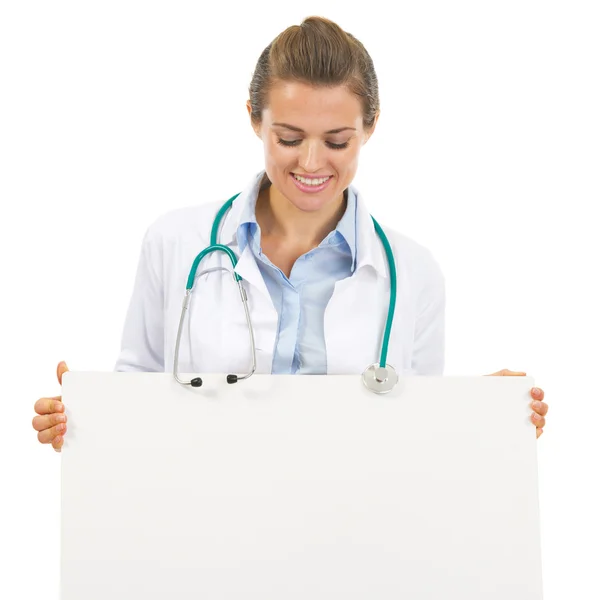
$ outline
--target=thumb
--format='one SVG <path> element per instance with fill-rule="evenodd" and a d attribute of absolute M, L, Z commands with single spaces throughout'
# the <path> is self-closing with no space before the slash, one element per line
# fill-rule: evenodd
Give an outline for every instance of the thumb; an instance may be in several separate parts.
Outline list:
<path fill-rule="evenodd" d="M 57 375 L 58 381 L 61 386 L 62 383 L 62 377 L 64 373 L 69 371 L 69 369 L 66 364 L 65 361 L 62 361 L 58 364 L 57 369 Z"/>

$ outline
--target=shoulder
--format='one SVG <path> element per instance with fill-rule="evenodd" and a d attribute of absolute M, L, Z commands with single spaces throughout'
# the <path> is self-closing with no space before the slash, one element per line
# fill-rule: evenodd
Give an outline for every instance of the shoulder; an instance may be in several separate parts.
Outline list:
<path fill-rule="evenodd" d="M 407 279 L 412 282 L 412 287 L 419 295 L 424 294 L 444 295 L 445 279 L 439 259 L 431 249 L 424 244 L 392 228 L 381 225 L 384 232 L 391 246 L 397 270 L 402 272 Z"/>
<path fill-rule="evenodd" d="M 382 224 L 381 226 L 390 243 L 394 255 L 410 265 L 412 270 L 425 271 L 423 272 L 442 271 L 438 260 L 431 249 L 422 243 L 396 230 Z"/>
<path fill-rule="evenodd" d="M 396 268 L 401 277 L 418 286 L 425 280 L 442 277 L 442 271 L 440 265 L 433 252 L 423 243 L 387 225 L 378 219 L 379 224 L 383 231 L 391 247 Z M 350 186 L 357 199 L 357 231 L 367 234 L 374 231 L 371 221 L 372 217 L 362 195 L 357 188 Z M 386 262 L 385 251 L 381 243 L 381 249 Z"/>
<path fill-rule="evenodd" d="M 216 215 L 225 201 L 218 201 L 196 206 L 189 206 L 172 209 L 161 215 L 148 226 L 145 237 L 153 243 L 181 242 L 185 240 L 201 240 L 208 244 L 212 225 Z"/>

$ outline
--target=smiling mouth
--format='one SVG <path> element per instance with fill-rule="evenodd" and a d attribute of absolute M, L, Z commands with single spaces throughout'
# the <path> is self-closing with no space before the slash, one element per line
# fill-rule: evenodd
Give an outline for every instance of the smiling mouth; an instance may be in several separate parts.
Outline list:
<path fill-rule="evenodd" d="M 328 176 L 318 177 L 316 176 L 312 177 L 308 177 L 302 176 L 296 173 L 291 173 L 294 179 L 305 185 L 312 186 L 319 186 L 325 184 L 332 176 Z"/>

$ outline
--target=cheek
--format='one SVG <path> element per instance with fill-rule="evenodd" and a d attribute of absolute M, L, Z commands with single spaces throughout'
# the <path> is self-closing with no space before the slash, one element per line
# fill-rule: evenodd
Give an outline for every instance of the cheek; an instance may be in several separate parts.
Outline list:
<path fill-rule="evenodd" d="M 342 173 L 356 170 L 358 163 L 359 154 L 358 150 L 355 148 L 344 151 L 334 159 L 334 163 Z"/>
<path fill-rule="evenodd" d="M 267 142 L 265 145 L 264 151 L 267 163 L 272 164 L 279 165 L 292 162 L 293 158 L 292 153 L 289 153 L 288 148 L 284 148 L 275 143 Z"/>

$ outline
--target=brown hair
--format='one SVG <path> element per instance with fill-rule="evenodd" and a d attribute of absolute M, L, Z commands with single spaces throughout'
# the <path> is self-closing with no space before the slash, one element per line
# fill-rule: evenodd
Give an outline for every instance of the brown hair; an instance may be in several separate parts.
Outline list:
<path fill-rule="evenodd" d="M 307 18 L 299 25 L 290 26 L 276 37 L 264 50 L 258 60 L 249 88 L 250 100 L 252 107 L 251 119 L 257 124 L 262 120 L 262 110 L 267 106 L 269 90 L 276 81 L 297 81 L 313 85 L 333 87 L 343 85 L 360 98 L 363 108 L 363 123 L 366 130 L 373 126 L 379 107 L 378 83 L 372 60 L 362 43 L 349 33 L 345 32 L 335 23 L 323 17 L 313 16 Z"/>

